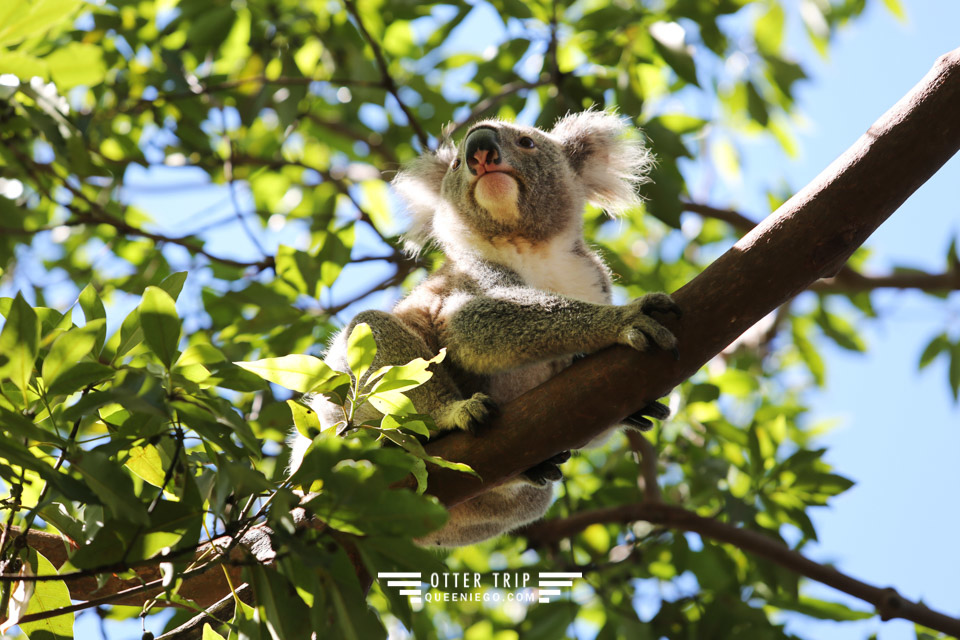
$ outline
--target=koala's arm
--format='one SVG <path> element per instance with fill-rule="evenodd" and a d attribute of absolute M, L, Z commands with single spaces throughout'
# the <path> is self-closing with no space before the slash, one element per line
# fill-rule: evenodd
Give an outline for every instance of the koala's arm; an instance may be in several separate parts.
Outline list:
<path fill-rule="evenodd" d="M 447 323 L 446 343 L 451 357 L 464 370 L 482 374 L 491 374 L 566 355 L 591 352 L 615 344 L 624 344 L 643 351 L 653 344 L 663 349 L 676 349 L 676 339 L 666 328 L 648 315 L 650 311 L 678 313 L 678 309 L 669 296 L 662 293 L 649 294 L 624 306 L 590 303 L 528 287 L 501 287 L 462 301 Z"/>

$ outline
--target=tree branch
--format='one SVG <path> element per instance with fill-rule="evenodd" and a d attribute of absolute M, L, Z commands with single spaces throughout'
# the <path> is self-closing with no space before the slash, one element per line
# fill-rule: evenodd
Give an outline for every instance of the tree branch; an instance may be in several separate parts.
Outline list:
<path fill-rule="evenodd" d="M 631 429 L 626 432 L 626 436 L 638 458 L 641 469 L 640 479 L 643 485 L 644 498 L 645 502 L 659 503 L 663 501 L 658 481 L 658 457 L 656 448 L 646 437 L 639 432 Z"/>
<path fill-rule="evenodd" d="M 371 35 L 364 25 L 353 0 L 343 0 L 346 7 L 362 36 L 371 48 L 377 65 L 380 70 L 383 85 L 387 92 L 392 95 L 407 118 L 409 125 L 414 131 L 424 150 L 429 149 L 429 138 L 417 119 L 409 108 L 400 97 L 398 88 L 389 71 L 388 65 L 380 45 Z"/>
<path fill-rule="evenodd" d="M 823 293 L 837 293 L 846 294 L 870 291 L 883 288 L 904 289 L 915 289 L 927 292 L 940 292 L 960 290 L 960 271 L 952 269 L 942 273 L 930 273 L 919 271 L 914 271 L 881 276 L 865 275 L 845 265 L 836 276 L 831 278 L 824 278 L 810 286 L 811 290 Z M 715 207 L 706 204 L 684 201 L 680 203 L 685 210 L 705 217 L 725 221 L 738 231 L 745 234 L 752 230 L 757 224 L 750 218 L 735 210 Z"/>
<path fill-rule="evenodd" d="M 499 93 L 487 97 L 475 104 L 468 115 L 457 123 L 448 125 L 443 131 L 444 138 L 452 138 L 457 132 L 508 97 L 520 91 L 532 89 L 552 83 L 551 79 L 548 77 L 532 82 L 519 81 L 504 85 Z"/>
<path fill-rule="evenodd" d="M 960 620 L 934 611 L 921 604 L 907 600 L 891 588 L 881 588 L 870 585 L 830 567 L 811 560 L 775 539 L 758 532 L 733 526 L 715 519 L 703 517 L 677 506 L 645 502 L 582 512 L 567 518 L 548 520 L 525 527 L 524 534 L 533 544 L 548 544 L 575 535 L 594 523 L 626 523 L 642 521 L 690 532 L 731 545 L 752 554 L 766 559 L 794 572 L 822 583 L 872 604 L 883 621 L 897 618 L 907 619 L 927 627 L 955 635 L 960 635 Z"/>

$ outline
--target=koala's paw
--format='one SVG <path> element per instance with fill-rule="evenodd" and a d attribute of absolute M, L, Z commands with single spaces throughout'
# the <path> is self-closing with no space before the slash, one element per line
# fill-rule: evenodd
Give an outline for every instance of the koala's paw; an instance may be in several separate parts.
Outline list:
<path fill-rule="evenodd" d="M 561 464 L 570 458 L 570 451 L 564 451 L 555 455 L 541 463 L 525 471 L 523 475 L 532 483 L 539 486 L 545 486 L 550 483 L 558 481 L 562 479 L 563 475 L 558 465 Z"/>
<path fill-rule="evenodd" d="M 672 352 L 677 356 L 677 341 L 674 335 L 661 324 L 650 316 L 651 312 L 668 313 L 680 316 L 682 312 L 669 295 L 662 293 L 650 293 L 630 303 L 626 308 L 627 315 L 625 323 L 618 336 L 618 342 L 629 346 L 640 351 L 648 350 L 653 345 Z"/>
<path fill-rule="evenodd" d="M 451 430 L 455 429 L 468 431 L 475 434 L 481 426 L 497 415 L 498 409 L 496 402 L 490 397 L 482 393 L 476 393 L 470 398 L 450 403 L 436 420 L 437 426 L 443 430 Z"/>

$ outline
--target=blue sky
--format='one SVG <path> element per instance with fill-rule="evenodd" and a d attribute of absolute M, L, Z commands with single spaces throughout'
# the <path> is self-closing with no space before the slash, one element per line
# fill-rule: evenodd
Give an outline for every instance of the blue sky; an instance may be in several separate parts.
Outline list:
<path fill-rule="evenodd" d="M 874 298 L 882 319 L 861 324 L 870 349 L 866 355 L 851 354 L 828 344 L 823 347 L 828 369 L 827 388 L 811 397 L 816 418 L 837 421 L 838 426 L 822 440 L 829 450 L 827 459 L 842 473 L 858 482 L 855 487 L 812 515 L 821 541 L 806 551 L 816 560 L 833 562 L 840 569 L 876 586 L 895 586 L 902 594 L 952 615 L 960 615 L 960 553 L 956 549 L 960 523 L 955 494 L 960 485 L 960 412 L 948 392 L 945 361 L 938 361 L 918 374 L 917 361 L 928 339 L 948 327 L 955 337 L 960 329 L 960 294 L 954 292 L 945 305 L 913 292 L 882 292 Z M 960 2 L 906 1 L 908 21 L 903 25 L 875 3 L 862 20 L 841 32 L 827 62 L 817 61 L 811 68 L 813 80 L 800 93 L 800 103 L 811 124 L 801 135 L 801 155 L 793 161 L 761 152 L 746 155 L 745 182 L 753 175 L 785 173 L 794 189 L 803 186 L 841 153 L 883 113 L 924 76 L 938 56 L 960 45 Z M 955 157 L 916 193 L 867 242 L 874 253 L 870 266 L 879 274 L 898 264 L 942 272 L 948 243 L 960 230 L 960 157 Z M 879 640 L 914 639 L 912 624 L 902 621 L 880 622 L 875 620 L 861 623 L 791 622 L 791 630 L 810 638 L 862 639 L 877 631 Z M 812 595 L 840 599 L 843 595 L 813 584 L 806 590 Z M 851 606 L 865 608 L 850 597 Z"/>

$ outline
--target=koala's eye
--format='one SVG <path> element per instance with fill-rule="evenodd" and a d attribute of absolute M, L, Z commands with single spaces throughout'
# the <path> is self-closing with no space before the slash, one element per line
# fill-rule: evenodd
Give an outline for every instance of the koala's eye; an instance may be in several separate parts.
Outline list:
<path fill-rule="evenodd" d="M 461 163 L 461 158 L 457 157 L 452 164 L 451 168 L 452 170 L 456 170 L 460 167 Z"/>
<path fill-rule="evenodd" d="M 520 147 L 524 148 L 531 149 L 535 148 L 535 143 L 533 139 L 527 136 L 524 136 L 519 139 L 517 143 Z"/>

